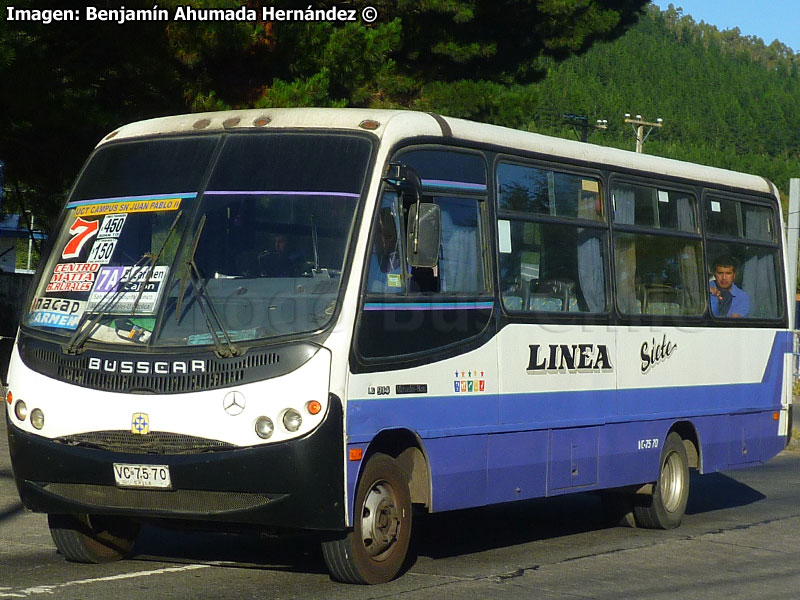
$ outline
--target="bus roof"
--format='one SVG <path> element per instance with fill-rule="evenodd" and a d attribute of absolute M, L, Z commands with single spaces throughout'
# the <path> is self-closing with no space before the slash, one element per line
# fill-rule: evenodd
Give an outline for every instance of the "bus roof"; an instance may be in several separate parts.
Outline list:
<path fill-rule="evenodd" d="M 486 143 L 563 159 L 598 165 L 606 165 L 668 177 L 673 177 L 763 193 L 777 194 L 776 187 L 763 177 L 586 143 L 448 117 L 413 111 L 347 108 L 269 108 L 187 114 L 152 119 L 124 125 L 101 140 L 98 147 L 108 141 L 148 136 L 229 130 L 327 128 L 338 130 L 370 131 L 390 146 L 409 137 L 428 136 L 457 139 L 477 143 Z"/>

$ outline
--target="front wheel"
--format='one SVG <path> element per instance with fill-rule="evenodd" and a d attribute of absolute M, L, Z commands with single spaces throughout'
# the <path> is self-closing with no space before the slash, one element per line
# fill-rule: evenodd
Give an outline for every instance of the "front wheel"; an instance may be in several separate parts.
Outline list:
<path fill-rule="evenodd" d="M 394 578 L 403 566 L 409 547 L 412 517 L 410 496 L 407 479 L 394 460 L 383 454 L 375 454 L 366 465 L 356 491 L 353 529 L 344 538 L 323 542 L 322 547 L 324 559 L 333 578 L 346 583 L 369 584 L 384 583 Z"/>
<path fill-rule="evenodd" d="M 643 496 L 647 500 L 641 501 L 642 496 L 637 498 L 638 502 L 634 506 L 635 523 L 640 527 L 656 529 L 671 529 L 679 526 L 685 511 L 688 499 L 689 489 L 689 472 L 687 455 L 683 441 L 679 434 L 672 432 L 667 437 L 661 454 L 659 478 L 654 484 L 652 496 Z"/>
<path fill-rule="evenodd" d="M 123 518 L 88 515 L 76 515 L 48 514 L 48 523 L 52 539 L 60 552 L 68 561 L 84 563 L 103 563 L 115 561 L 125 557 L 131 552 L 139 529 L 138 524 Z"/>

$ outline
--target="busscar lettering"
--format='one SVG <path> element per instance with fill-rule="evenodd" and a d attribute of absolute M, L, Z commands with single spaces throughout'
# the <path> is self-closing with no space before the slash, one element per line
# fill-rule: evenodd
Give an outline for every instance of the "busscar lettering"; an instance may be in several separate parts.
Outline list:
<path fill-rule="evenodd" d="M 206 372 L 206 364 L 204 360 L 177 361 L 131 361 L 111 359 L 103 359 L 99 357 L 89 357 L 88 364 L 89 370 L 111 373 L 132 374 L 157 374 L 162 375 L 183 374 L 202 373 Z"/>
<path fill-rule="evenodd" d="M 647 373 L 651 368 L 669 358 L 677 348 L 677 345 L 672 343 L 664 334 L 661 342 L 657 343 L 654 337 L 650 345 L 647 340 L 642 344 L 640 353 L 641 359 L 641 370 L 642 374 Z"/>
<path fill-rule="evenodd" d="M 538 344 L 529 345 L 529 363 L 527 369 L 528 373 L 556 373 L 610 371 L 613 369 L 608 348 L 605 344 L 551 344 L 543 348 Z"/>

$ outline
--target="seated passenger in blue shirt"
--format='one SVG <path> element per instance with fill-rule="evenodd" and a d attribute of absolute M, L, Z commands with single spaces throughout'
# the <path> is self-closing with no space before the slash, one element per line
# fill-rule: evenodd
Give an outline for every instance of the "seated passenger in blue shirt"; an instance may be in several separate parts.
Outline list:
<path fill-rule="evenodd" d="M 734 260 L 730 257 L 726 256 L 718 258 L 714 265 L 714 281 L 710 282 L 709 290 L 710 294 L 710 305 L 712 313 L 719 317 L 730 317 L 734 318 L 745 317 L 749 316 L 750 303 L 748 294 L 734 283 L 736 275 Z"/>

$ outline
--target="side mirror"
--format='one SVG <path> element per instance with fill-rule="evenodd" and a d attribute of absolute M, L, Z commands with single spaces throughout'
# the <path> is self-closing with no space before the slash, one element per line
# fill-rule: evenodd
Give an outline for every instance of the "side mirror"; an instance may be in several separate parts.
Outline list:
<path fill-rule="evenodd" d="M 407 250 L 407 261 L 409 266 L 434 268 L 438 264 L 441 230 L 441 218 L 440 207 L 433 203 L 418 203 L 410 206 L 408 219 Z"/>

